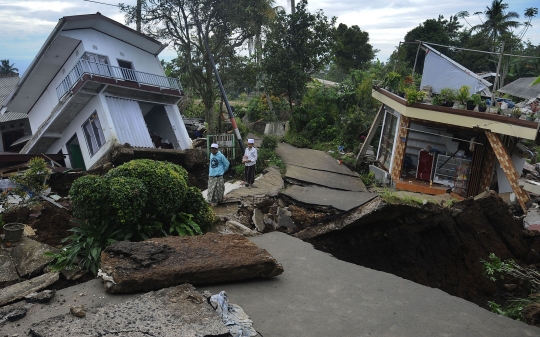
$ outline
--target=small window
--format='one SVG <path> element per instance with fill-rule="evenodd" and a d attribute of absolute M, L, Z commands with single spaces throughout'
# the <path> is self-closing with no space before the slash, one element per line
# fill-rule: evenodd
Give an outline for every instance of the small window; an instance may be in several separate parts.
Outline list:
<path fill-rule="evenodd" d="M 97 112 L 94 112 L 86 122 L 82 126 L 83 131 L 88 147 L 91 157 L 102 147 L 105 142 L 103 131 L 98 117 Z"/>

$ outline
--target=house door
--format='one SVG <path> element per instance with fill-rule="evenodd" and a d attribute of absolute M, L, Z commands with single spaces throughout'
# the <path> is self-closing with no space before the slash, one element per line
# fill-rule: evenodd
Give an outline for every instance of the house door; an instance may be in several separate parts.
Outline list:
<path fill-rule="evenodd" d="M 128 81 L 132 81 L 137 82 L 137 78 L 135 72 L 133 68 L 133 64 L 132 63 L 128 61 L 118 60 L 118 62 L 121 72 L 123 78 Z"/>
<path fill-rule="evenodd" d="M 80 168 L 84 170 L 86 170 L 86 169 L 82 153 L 78 139 L 76 135 L 74 135 L 66 145 L 67 145 L 67 147 L 68 153 L 72 168 Z"/>
<path fill-rule="evenodd" d="M 4 132 L 2 132 L 2 137 L 4 152 L 19 152 L 22 148 L 24 145 L 24 143 L 17 145 L 13 147 L 11 145 L 18 139 L 24 136 L 24 131 L 25 130 L 21 129 L 20 130 L 16 130 Z"/>

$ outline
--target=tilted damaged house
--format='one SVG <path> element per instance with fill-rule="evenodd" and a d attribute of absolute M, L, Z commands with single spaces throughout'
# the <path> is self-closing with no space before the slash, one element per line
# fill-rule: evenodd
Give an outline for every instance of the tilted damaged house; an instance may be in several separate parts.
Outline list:
<path fill-rule="evenodd" d="M 28 119 L 25 113 L 13 111 L 6 111 L 5 113 L 0 115 L 0 152 L 19 152 L 23 146 L 21 145 L 14 144 L 17 140 L 31 133 Z M 16 73 L 15 75 L 0 75 L 0 105 L 4 102 L 9 95 L 14 91 L 20 79 Z"/>
<path fill-rule="evenodd" d="M 538 123 L 496 114 L 473 111 L 421 103 L 413 103 L 409 105 L 405 99 L 383 88 L 373 89 L 372 96 L 383 103 L 368 136 L 368 141 L 382 122 L 382 128 L 377 155 L 378 167 L 371 167 L 374 171 L 390 181 L 398 189 L 431 194 L 442 194 L 451 191 L 462 197 L 474 196 L 484 191 L 492 185 L 492 179 L 496 171 L 499 191 L 514 196 L 524 209 L 529 197 L 520 184 L 519 177 L 527 156 L 532 156 L 519 142 L 520 138 L 538 142 Z M 476 85 L 473 92 L 479 92 L 486 89 L 485 81 L 455 63 L 445 71 L 440 62 L 443 58 L 437 57 L 436 62 L 438 69 L 437 76 L 430 66 L 430 62 L 426 62 L 424 73 L 430 74 L 422 79 L 422 84 L 432 86 L 435 92 L 446 83 L 460 84 L 453 78 L 457 73 L 469 85 Z M 428 56 L 434 51 L 430 50 Z"/>
<path fill-rule="evenodd" d="M 21 138 L 16 142 L 25 143 L 20 153 L 66 153 L 66 166 L 89 169 L 117 143 L 127 143 L 135 147 L 160 147 L 183 149 L 191 147 L 191 142 L 176 103 L 184 96 L 181 85 L 177 79 L 166 77 L 157 55 L 166 47 L 158 41 L 97 13 L 93 14 L 63 17 L 56 26 L 14 90 L 6 100 L 0 112 L 11 111 L 27 114 L 32 134 Z"/>

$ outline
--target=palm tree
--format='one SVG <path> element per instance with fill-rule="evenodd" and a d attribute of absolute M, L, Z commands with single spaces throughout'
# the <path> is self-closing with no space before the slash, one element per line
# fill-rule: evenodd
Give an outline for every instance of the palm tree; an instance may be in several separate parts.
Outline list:
<path fill-rule="evenodd" d="M 500 0 L 493 0 L 490 8 L 486 6 L 486 10 L 482 13 L 485 15 L 485 21 L 481 24 L 473 27 L 474 30 L 478 30 L 486 34 L 487 38 L 492 42 L 496 42 L 503 35 L 512 31 L 512 29 L 520 26 L 520 22 L 512 20 L 519 18 L 519 13 L 511 11 L 505 12 L 509 5 Z M 474 14 L 482 14 L 478 12 Z"/>
<path fill-rule="evenodd" d="M 10 63 L 8 59 L 3 59 L 5 60 L 0 60 L 0 74 L 7 75 L 14 74 L 18 74 L 18 69 L 13 67 L 14 65 L 14 63 L 10 65 Z"/>

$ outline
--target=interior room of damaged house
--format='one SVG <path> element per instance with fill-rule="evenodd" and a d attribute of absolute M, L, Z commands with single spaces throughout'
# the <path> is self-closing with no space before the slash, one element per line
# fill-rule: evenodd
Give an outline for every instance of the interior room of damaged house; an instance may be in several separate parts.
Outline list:
<path fill-rule="evenodd" d="M 507 86 L 494 86 L 485 78 L 494 75 L 493 82 L 497 83 L 499 79 L 497 74 L 475 74 L 427 44 L 421 42 L 419 47 L 426 52 L 423 72 L 419 91 L 408 90 L 403 94 L 399 85 L 394 85 L 387 79 L 380 85 L 375 85 L 371 96 L 382 103 L 370 133 L 379 127 L 381 131 L 375 164 L 369 168 L 386 183 L 390 182 L 397 189 L 435 195 L 449 193 L 458 199 L 474 196 L 488 189 L 496 190 L 507 202 L 517 202 L 525 212 L 530 198 L 529 193 L 536 191 L 527 187 L 520 175 L 528 159 L 534 163 L 537 154 L 530 150 L 540 143 L 538 132 L 538 102 L 540 95 L 540 85 L 534 90 L 521 94 L 525 90 L 514 90 L 511 96 L 500 97 Z M 449 99 L 444 96 L 449 92 L 453 94 Z M 529 87 L 534 79 L 529 79 Z M 490 105 L 492 99 L 495 103 Z"/>

